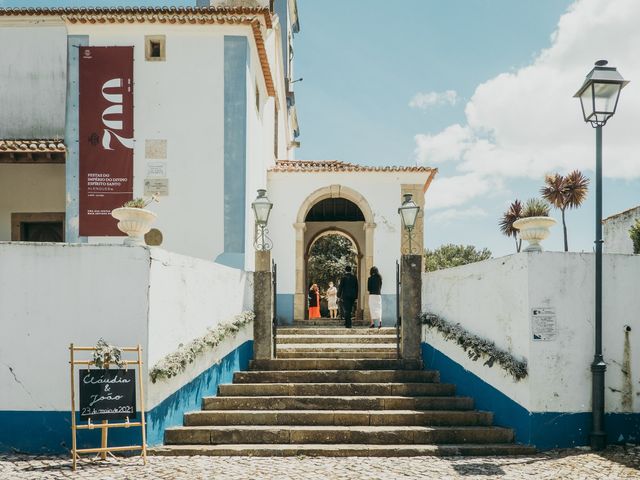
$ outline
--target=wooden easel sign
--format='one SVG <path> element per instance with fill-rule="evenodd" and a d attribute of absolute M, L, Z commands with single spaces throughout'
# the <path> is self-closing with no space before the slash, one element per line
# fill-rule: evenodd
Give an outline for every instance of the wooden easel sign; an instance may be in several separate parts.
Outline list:
<path fill-rule="evenodd" d="M 139 379 L 142 379 L 142 346 L 117 348 L 124 355 L 138 354 L 136 359 L 120 359 L 118 368 L 110 368 L 110 359 L 106 358 L 102 368 L 90 368 L 96 362 L 91 359 L 78 359 L 75 355 L 79 352 L 95 353 L 97 347 L 77 347 L 71 344 L 69 348 L 70 352 L 72 434 L 72 469 L 76 471 L 77 461 L 82 453 L 98 453 L 101 459 L 105 460 L 108 454 L 118 451 L 131 451 L 140 450 L 143 461 L 146 466 L 146 442 L 144 393 L 143 382 L 140 380 L 136 390 L 136 369 Z M 138 426 L 141 431 L 141 443 L 136 445 L 108 447 L 108 429 L 113 428 L 129 428 Z M 77 449 L 77 430 L 101 429 L 101 447 Z M 79 409 L 76 414 L 76 371 L 79 394 Z M 140 408 L 140 421 L 136 419 L 138 399 Z M 138 365 L 133 368 L 129 369 L 128 365 Z M 88 367 L 75 369 L 78 366 Z"/>

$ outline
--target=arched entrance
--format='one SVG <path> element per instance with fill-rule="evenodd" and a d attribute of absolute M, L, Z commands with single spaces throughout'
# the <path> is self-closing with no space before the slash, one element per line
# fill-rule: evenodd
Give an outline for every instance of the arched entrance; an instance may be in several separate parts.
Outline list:
<path fill-rule="evenodd" d="M 362 268 L 362 256 L 360 244 L 363 239 L 358 242 L 354 236 L 342 228 L 331 228 L 321 231 L 311 238 L 305 252 L 305 285 L 316 284 L 320 287 L 321 292 L 324 296 L 330 282 L 337 286 L 345 270 L 346 265 L 351 266 L 353 273 L 358 275 Z M 326 302 L 321 302 L 321 311 L 326 310 L 322 317 L 328 317 L 328 306 L 325 310 Z M 304 313 L 309 313 L 307 308 Z"/>
<path fill-rule="evenodd" d="M 366 274 L 373 265 L 373 234 L 375 227 L 372 210 L 364 197 L 353 189 L 339 185 L 331 185 L 317 190 L 307 197 L 299 209 L 294 227 L 296 231 L 296 260 L 294 308 L 294 319 L 304 319 L 306 312 L 307 285 L 306 270 L 307 255 L 312 242 L 322 234 L 326 232 L 341 232 L 350 236 L 357 245 L 359 257 L 358 279 L 361 286 L 358 304 L 359 308 L 364 310 L 364 314 L 368 317 L 368 308 L 366 294 Z"/>

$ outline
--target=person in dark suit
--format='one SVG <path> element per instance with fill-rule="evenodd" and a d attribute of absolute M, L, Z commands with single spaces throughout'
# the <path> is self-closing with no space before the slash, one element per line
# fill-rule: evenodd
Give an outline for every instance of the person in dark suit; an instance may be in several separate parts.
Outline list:
<path fill-rule="evenodd" d="M 342 299 L 343 308 L 343 312 L 346 328 L 352 328 L 352 321 L 351 317 L 354 304 L 358 296 L 358 281 L 351 271 L 351 266 L 346 266 L 345 273 L 341 279 L 338 290 L 338 298 Z"/>

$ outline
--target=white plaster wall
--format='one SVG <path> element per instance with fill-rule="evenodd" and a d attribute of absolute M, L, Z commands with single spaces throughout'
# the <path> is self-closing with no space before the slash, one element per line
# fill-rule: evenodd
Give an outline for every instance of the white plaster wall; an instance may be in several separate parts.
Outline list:
<path fill-rule="evenodd" d="M 92 347 L 101 337 L 111 344 L 123 346 L 142 345 L 147 409 L 151 408 L 253 336 L 251 324 L 234 337 L 225 339 L 218 347 L 199 358 L 177 377 L 151 384 L 146 373 L 158 360 L 212 328 L 246 310 L 252 310 L 252 275 L 207 261 L 167 252 L 157 248 L 83 244 L 59 244 L 0 242 L 0 328 L 4 334 L 0 336 L 0 410 L 66 410 L 70 408 L 69 385 L 69 343 Z"/>
<path fill-rule="evenodd" d="M 603 249 L 605 253 L 612 253 L 633 254 L 633 244 L 629 234 L 629 230 L 635 223 L 636 219 L 640 219 L 640 206 L 624 211 L 617 215 L 605 219 L 603 223 L 603 234 L 604 240 Z"/>
<path fill-rule="evenodd" d="M 211 262 L 195 258 L 174 254 L 161 249 L 151 248 L 151 255 L 149 301 L 149 341 L 148 362 L 151 368 L 166 355 L 178 349 L 180 344 L 184 344 L 205 334 L 208 328 L 214 328 L 242 312 L 253 308 L 252 290 L 253 286 L 251 274 Z M 188 371 L 176 378 L 158 381 L 154 384 L 149 384 L 147 407 L 151 408 L 182 386 L 190 381 L 236 347 L 253 337 L 252 329 L 248 328 L 234 339 L 228 339 L 224 343 L 189 367 Z"/>
<path fill-rule="evenodd" d="M 255 49 L 250 48 L 247 76 L 247 119 L 246 142 L 246 178 L 245 201 L 245 270 L 253 270 L 255 261 L 254 250 L 254 236 L 255 220 L 251 204 L 257 196 L 257 189 L 266 188 L 266 169 L 274 163 L 273 140 L 274 99 L 268 96 L 259 58 Z M 259 91 L 259 110 L 256 106 L 256 86 Z M 253 46 L 254 42 L 250 37 L 248 45 Z"/>
<path fill-rule="evenodd" d="M 0 164 L 0 241 L 11 241 L 11 213 L 65 212 L 65 164 L 29 164 L 25 165 L 11 164 Z"/>
<path fill-rule="evenodd" d="M 375 220 L 373 262 L 379 269 L 384 279 L 382 293 L 387 294 L 394 293 L 395 260 L 400 257 L 400 220 L 397 211 L 402 199 L 400 191 L 402 184 L 425 184 L 429 173 L 393 172 L 346 172 L 342 173 L 316 172 L 268 172 L 268 195 L 274 205 L 269 222 L 269 228 L 274 242 L 273 257 L 278 264 L 278 285 L 279 293 L 295 293 L 295 231 L 293 225 L 296 221 L 299 209 L 307 197 L 320 188 L 338 184 L 353 189 L 365 197 L 373 211 Z"/>
<path fill-rule="evenodd" d="M 562 253 L 548 252 L 542 255 L 531 255 L 529 263 L 529 302 L 531 308 L 546 305 L 555 306 L 558 320 L 559 334 L 557 340 L 552 342 L 531 342 L 531 355 L 530 368 L 533 410 L 578 411 L 589 411 L 591 406 L 591 373 L 589 367 L 593 359 L 595 308 L 594 304 L 595 276 L 594 255 L 585 253 Z M 621 412 L 640 412 L 640 384 L 637 379 L 640 374 L 640 297 L 638 293 L 638 280 L 640 276 L 640 257 L 629 255 L 609 255 L 603 257 L 603 355 L 607 364 L 605 398 L 606 411 Z M 625 343 L 624 325 L 633 327 L 628 335 L 629 375 L 625 376 L 622 372 L 628 368 L 624 365 Z M 623 402 L 623 392 L 627 389 L 630 402 Z"/>
<path fill-rule="evenodd" d="M 499 346 L 528 361 L 529 377 L 517 383 L 498 366 L 486 367 L 481 360 L 473 363 L 460 347 L 430 329 L 423 328 L 423 339 L 502 392 L 531 411 L 577 412 L 591 410 L 591 366 L 594 350 L 594 255 L 585 253 L 545 252 L 513 255 L 456 268 L 424 274 L 423 310 L 437 313 L 450 322 L 459 323 L 467 330 L 493 341 Z M 636 381 L 640 370 L 640 356 L 634 353 L 640 346 L 639 316 L 640 298 L 637 294 L 637 280 L 640 276 L 640 257 L 628 255 L 604 255 L 603 326 L 603 353 L 608 366 L 606 377 L 606 410 L 614 412 L 640 412 L 640 384 Z M 531 308 L 555 307 L 558 329 L 557 339 L 549 341 L 532 341 L 530 318 Z M 633 329 L 625 335 L 624 325 L 630 325 Z"/>
<path fill-rule="evenodd" d="M 499 347 L 509 351 L 520 359 L 529 359 L 530 343 L 528 339 L 528 283 L 527 256 L 523 254 L 493 259 L 468 265 L 423 274 L 422 311 L 437 314 L 447 321 L 460 324 L 471 333 L 492 340 Z M 423 327 L 422 339 L 525 407 L 530 404 L 529 380 L 516 381 L 495 364 L 491 369 L 483 365 L 483 360 L 472 361 L 455 342 L 444 340 L 441 334 L 434 330 Z"/>
<path fill-rule="evenodd" d="M 133 346 L 140 343 L 145 351 L 147 347 L 147 294 L 149 275 L 149 251 L 143 248 L 125 248 L 117 246 L 96 246 L 76 244 L 0 243 L 0 365 L 0 410 L 70 410 L 69 343 L 81 346 L 93 346 L 101 337 L 111 344 Z"/>

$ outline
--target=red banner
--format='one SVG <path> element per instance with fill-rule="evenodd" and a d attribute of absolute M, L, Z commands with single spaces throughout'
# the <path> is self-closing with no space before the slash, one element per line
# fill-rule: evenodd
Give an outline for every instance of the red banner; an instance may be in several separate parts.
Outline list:
<path fill-rule="evenodd" d="M 133 47 L 80 47 L 79 74 L 79 206 L 80 210 L 79 229 L 80 236 L 120 236 L 125 235 L 117 229 L 117 222 L 111 215 L 111 211 L 133 197 Z"/>

